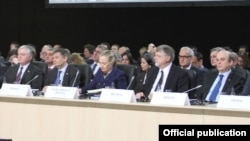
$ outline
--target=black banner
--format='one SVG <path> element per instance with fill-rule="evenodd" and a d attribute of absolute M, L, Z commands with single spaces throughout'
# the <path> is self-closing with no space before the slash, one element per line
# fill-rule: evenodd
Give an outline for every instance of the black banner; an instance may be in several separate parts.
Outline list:
<path fill-rule="evenodd" d="M 214 137 L 223 137 L 223 138 L 227 137 L 227 139 L 232 138 L 246 139 L 249 138 L 250 134 L 250 125 L 159 125 L 159 141 L 164 141 L 167 139 L 181 137 L 185 137 L 185 139 L 204 140 L 204 139 Z"/>

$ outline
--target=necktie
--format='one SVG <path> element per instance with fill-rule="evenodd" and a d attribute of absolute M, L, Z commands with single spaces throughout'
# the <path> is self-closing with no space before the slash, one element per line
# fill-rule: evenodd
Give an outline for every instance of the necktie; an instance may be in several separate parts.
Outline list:
<path fill-rule="evenodd" d="M 221 86 L 222 80 L 224 75 L 219 75 L 220 78 L 218 82 L 214 88 L 210 96 L 209 100 L 211 101 L 215 101 L 217 96 L 219 92 L 219 90 Z"/>
<path fill-rule="evenodd" d="M 95 62 L 92 68 L 93 73 L 94 72 L 97 65 Z"/>
<path fill-rule="evenodd" d="M 60 84 L 60 75 L 62 71 L 58 71 L 56 79 L 54 84 L 57 86 Z"/>
<path fill-rule="evenodd" d="M 162 70 L 161 71 L 161 75 L 159 80 L 155 88 L 155 91 L 157 91 L 161 90 L 162 80 L 163 82 L 163 76 L 164 74 Z"/>
<path fill-rule="evenodd" d="M 20 82 L 22 73 L 23 67 L 21 67 L 19 72 L 16 77 L 15 82 L 18 83 Z"/>

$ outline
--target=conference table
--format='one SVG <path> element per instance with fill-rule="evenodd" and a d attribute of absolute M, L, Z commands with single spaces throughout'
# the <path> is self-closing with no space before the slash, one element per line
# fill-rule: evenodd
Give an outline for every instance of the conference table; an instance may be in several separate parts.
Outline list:
<path fill-rule="evenodd" d="M 14 141 L 158 141 L 158 130 L 160 124 L 183 125 L 195 125 L 218 124 L 250 124 L 250 110 L 236 109 L 225 109 L 217 108 L 213 105 L 197 106 L 178 106 L 152 105 L 149 103 L 128 103 L 102 102 L 97 100 L 81 99 L 61 99 L 29 96 L 25 97 L 7 96 L 0 96 L 0 138 L 8 138 Z"/>

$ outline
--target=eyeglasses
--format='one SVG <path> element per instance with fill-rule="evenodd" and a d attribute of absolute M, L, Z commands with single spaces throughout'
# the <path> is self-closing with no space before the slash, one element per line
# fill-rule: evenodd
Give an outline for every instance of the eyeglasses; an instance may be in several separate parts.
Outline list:
<path fill-rule="evenodd" d="M 179 58 L 185 58 L 186 59 L 192 57 L 190 56 L 180 56 L 179 54 Z"/>

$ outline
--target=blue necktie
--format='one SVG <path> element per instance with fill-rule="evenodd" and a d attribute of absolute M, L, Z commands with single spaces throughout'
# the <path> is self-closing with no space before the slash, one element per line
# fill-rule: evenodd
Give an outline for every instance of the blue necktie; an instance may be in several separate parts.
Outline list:
<path fill-rule="evenodd" d="M 56 79 L 54 84 L 57 86 L 60 84 L 60 75 L 62 71 L 58 71 Z"/>
<path fill-rule="evenodd" d="M 220 78 L 218 82 L 214 88 L 210 96 L 209 101 L 216 101 L 216 98 L 219 92 L 219 90 L 221 86 L 222 80 L 224 75 L 219 75 Z"/>

